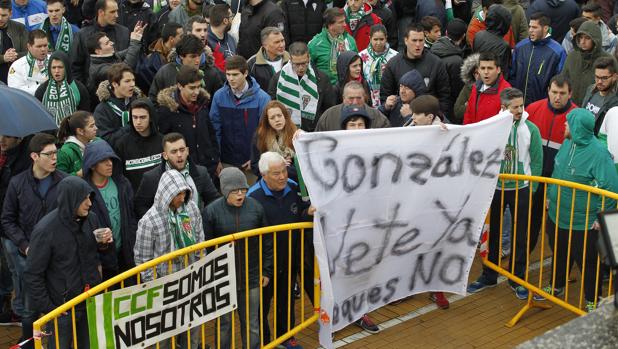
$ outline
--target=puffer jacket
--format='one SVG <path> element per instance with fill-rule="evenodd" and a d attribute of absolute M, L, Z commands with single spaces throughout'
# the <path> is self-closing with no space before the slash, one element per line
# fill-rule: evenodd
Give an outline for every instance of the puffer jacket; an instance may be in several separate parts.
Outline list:
<path fill-rule="evenodd" d="M 554 170 L 552 174 L 552 178 L 558 179 L 591 186 L 613 192 L 618 192 L 618 176 L 611 156 L 606 146 L 594 136 L 594 117 L 592 113 L 582 108 L 578 108 L 571 111 L 567 116 L 567 121 L 571 135 L 570 139 L 565 140 L 555 158 Z M 562 229 L 584 230 L 591 228 L 596 219 L 596 213 L 600 211 L 602 206 L 602 199 L 596 195 L 591 195 L 589 199 L 589 210 L 587 210 L 588 204 L 588 193 L 580 190 L 576 191 L 574 207 L 567 203 L 572 203 L 573 190 L 560 190 L 559 198 L 557 185 L 549 185 L 547 194 L 549 200 L 548 217 Z M 604 204 L 605 209 L 616 207 L 616 201 L 606 197 Z M 557 204 L 558 198 L 561 203 L 558 220 L 556 223 Z M 571 210 L 573 218 L 571 227 Z"/>
<path fill-rule="evenodd" d="M 536 101 L 547 97 L 547 91 L 551 79 L 562 71 L 566 58 L 566 53 L 560 44 L 549 36 L 541 40 L 533 41 L 527 38 L 517 44 L 513 54 L 510 76 L 510 82 L 512 86 L 521 90 L 524 94 L 524 100 L 526 106 Z"/>
<path fill-rule="evenodd" d="M 169 206 L 172 200 L 183 191 L 187 193 L 183 205 L 190 221 L 185 223 L 191 227 L 195 244 L 204 241 L 204 234 L 201 213 L 191 198 L 192 193 L 190 187 L 180 172 L 172 169 L 163 173 L 158 184 L 153 205 L 138 222 L 134 252 L 135 265 L 140 265 L 157 257 L 167 254 L 176 250 L 169 227 L 169 216 L 171 212 Z M 162 263 L 157 266 L 157 278 L 184 268 L 184 256 L 171 260 L 171 270 L 169 270 L 168 263 Z M 141 273 L 141 280 L 144 282 L 153 280 L 153 269 L 149 268 Z M 199 254 L 188 254 L 189 263 L 193 263 L 199 258 Z"/>
<path fill-rule="evenodd" d="M 463 83 L 462 89 L 459 93 L 456 101 L 454 107 L 452 122 L 458 124 L 462 124 L 464 115 L 470 95 L 476 81 L 474 74 L 478 67 L 480 54 L 476 53 L 465 58 L 462 65 L 461 65 L 459 77 Z"/>
<path fill-rule="evenodd" d="M 75 211 L 86 197 L 94 195 L 90 186 L 81 178 L 74 176 L 70 176 L 61 181 L 58 185 L 58 191 L 57 208 L 45 215 L 35 227 L 32 235 L 32 239 L 24 273 L 24 283 L 29 292 L 32 309 L 39 313 L 47 313 L 84 292 L 85 288 L 91 288 L 101 283 L 101 278 L 98 268 L 100 264 L 97 252 L 97 245 L 93 232 L 96 228 L 100 228 L 95 213 L 89 212 L 87 217 L 76 220 Z M 76 309 L 85 309 L 85 303 L 80 303 Z"/>
<path fill-rule="evenodd" d="M 594 83 L 594 62 L 601 57 L 611 57 L 611 55 L 603 51 L 602 44 L 601 32 L 598 25 L 590 21 L 582 23 L 575 37 L 576 39 L 578 35 L 585 34 L 592 38 L 594 45 L 591 51 L 585 52 L 580 49 L 578 45 L 575 46 L 574 51 L 568 54 L 562 74 L 568 78 L 572 86 L 572 99 L 575 104 L 582 105 L 583 100 L 587 88 Z"/>
<path fill-rule="evenodd" d="M 180 133 L 184 136 L 186 143 L 190 150 L 189 153 L 190 158 L 193 163 L 207 167 L 209 172 L 214 175 L 216 167 L 220 160 L 220 149 L 218 145 L 214 128 L 209 115 L 209 109 L 210 95 L 203 89 L 200 90 L 200 95 L 197 100 L 198 108 L 195 113 L 191 113 L 185 105 L 181 103 L 178 89 L 175 85 L 165 89 L 160 92 L 157 98 L 159 106 L 157 113 L 159 130 L 162 134 L 167 134 L 171 132 L 176 132 Z"/>
<path fill-rule="evenodd" d="M 500 74 L 498 78 L 491 87 L 481 92 L 480 91 L 484 83 L 481 80 L 477 81 L 473 87 L 470 95 L 464 115 L 463 124 L 465 125 L 478 122 L 489 118 L 498 114 L 501 108 L 500 93 L 505 89 L 511 86 Z"/>
<path fill-rule="evenodd" d="M 354 30 L 352 30 L 349 23 L 346 18 L 346 26 L 345 28 L 348 33 L 354 37 L 357 47 L 359 51 L 366 49 L 369 44 L 370 40 L 370 29 L 372 25 L 378 24 L 382 24 L 381 18 L 374 13 L 372 8 L 370 4 L 364 3 L 363 8 L 365 14 L 358 22 Z M 348 11 L 348 7 L 347 4 L 344 8 L 344 11 Z"/>
<path fill-rule="evenodd" d="M 120 213 L 119 231 L 113 233 L 120 238 L 120 247 L 116 249 L 117 240 L 108 245 L 106 249 L 100 251 L 100 257 L 105 276 L 111 276 L 127 270 L 134 266 L 133 249 L 135 242 L 135 234 L 137 227 L 133 206 L 133 190 L 129 181 L 122 174 L 122 163 L 107 142 L 101 140 L 89 143 L 85 149 L 82 168 L 83 176 L 95 194 L 92 200 L 91 212 L 95 213 L 100 226 L 113 229 L 112 221 L 105 201 L 96 185 L 92 180 L 92 169 L 98 162 L 110 158 L 113 162 L 113 173 L 111 177 L 117 188 L 118 202 Z"/>
<path fill-rule="evenodd" d="M 212 239 L 244 231 L 269 226 L 268 222 L 262 205 L 252 197 L 246 197 L 241 207 L 232 206 L 226 202 L 226 198 L 221 197 L 202 210 L 202 218 L 206 240 Z M 255 236 L 247 239 L 241 239 L 234 242 L 236 275 L 237 281 L 236 286 L 238 290 L 245 290 L 246 281 L 245 276 L 248 270 L 248 284 L 250 289 L 260 286 L 259 236 Z M 266 235 L 262 240 L 262 275 L 272 280 L 273 272 L 273 262 L 272 237 Z M 246 257 L 245 251 L 249 251 Z M 248 258 L 248 264 L 244 263 Z"/>
<path fill-rule="evenodd" d="M 541 12 L 550 18 L 551 22 L 552 36 L 557 42 L 561 42 L 570 29 L 569 22 L 574 19 L 580 16 L 580 9 L 575 0 L 545 0 L 543 1 L 535 1 L 530 5 L 526 11 L 526 14 L 528 18 L 535 13 Z"/>
<path fill-rule="evenodd" d="M 210 118 L 215 131 L 221 154 L 221 162 L 230 164 L 239 167 L 251 159 L 251 142 L 259 121 L 266 105 L 270 100 L 270 96 L 259 87 L 255 79 L 249 76 L 247 79 L 249 86 L 248 90 L 239 98 L 235 96 L 227 82 L 224 86 L 216 92 L 213 98 L 210 113 Z"/>
<path fill-rule="evenodd" d="M 492 5 L 488 12 L 486 21 L 487 29 L 476 34 L 473 43 L 473 48 L 474 52 L 492 52 L 496 54 L 499 59 L 501 69 L 504 76 L 508 79 L 509 70 L 511 63 L 511 47 L 507 42 L 503 40 L 503 36 L 510 30 L 511 16 L 510 12 L 504 7 L 500 5 Z"/>

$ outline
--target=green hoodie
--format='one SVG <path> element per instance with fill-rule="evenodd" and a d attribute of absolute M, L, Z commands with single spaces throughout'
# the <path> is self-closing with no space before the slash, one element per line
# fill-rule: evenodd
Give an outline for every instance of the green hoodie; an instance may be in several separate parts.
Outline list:
<path fill-rule="evenodd" d="M 592 113 L 582 108 L 572 110 L 567 116 L 567 122 L 571 135 L 570 139 L 566 138 L 560 148 L 555 158 L 554 167 L 552 178 L 559 179 L 599 188 L 618 193 L 618 175 L 609 151 L 593 134 L 593 130 L 595 121 Z M 573 210 L 573 230 L 580 230 L 590 229 L 596 218 L 596 213 L 601 210 L 602 199 L 596 195 L 590 195 L 590 209 L 586 217 L 588 192 L 577 190 L 575 196 L 575 202 Z M 559 229 L 570 229 L 572 189 L 562 187 L 560 192 Z M 556 185 L 548 185 L 549 209 L 549 218 L 556 224 L 556 207 L 558 196 L 558 189 Z M 616 208 L 616 201 L 606 197 L 604 209 Z M 588 219 L 588 224 L 586 227 L 586 219 Z"/>
<path fill-rule="evenodd" d="M 581 25 L 574 39 L 575 44 L 580 34 L 585 34 L 591 37 L 594 43 L 594 47 L 591 51 L 587 52 L 582 51 L 576 43 L 574 46 L 574 51 L 568 54 L 562 74 L 569 79 L 572 85 L 572 99 L 575 104 L 581 106 L 588 87 L 594 83 L 594 61 L 600 57 L 613 57 L 602 50 L 602 37 L 600 29 L 598 25 L 591 21 L 587 21 Z"/>

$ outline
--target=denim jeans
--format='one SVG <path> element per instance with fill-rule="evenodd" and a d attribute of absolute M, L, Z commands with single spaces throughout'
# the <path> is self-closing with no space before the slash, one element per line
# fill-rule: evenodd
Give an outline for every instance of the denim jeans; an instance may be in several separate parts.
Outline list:
<path fill-rule="evenodd" d="M 59 348 L 63 349 L 73 347 L 72 317 L 70 311 L 67 315 L 60 316 L 58 319 L 58 332 L 57 334 L 59 342 Z M 89 349 L 89 337 L 87 316 L 85 310 L 75 310 L 75 321 L 77 340 L 77 345 L 79 349 Z M 56 349 L 55 341 L 56 335 L 51 335 L 48 340 L 48 349 Z M 54 322 L 52 321 L 47 326 L 47 331 L 53 334 L 54 328 Z"/>
<path fill-rule="evenodd" d="M 260 291 L 259 287 L 249 289 L 249 335 L 250 349 L 256 349 L 260 347 L 260 309 L 259 311 L 260 304 L 259 295 Z M 238 309 L 237 316 L 240 321 L 240 329 L 242 340 L 242 348 L 247 349 L 246 326 L 246 294 L 242 289 L 237 292 Z M 225 349 L 231 348 L 231 328 L 232 314 L 231 312 L 220 317 L 220 331 L 221 335 L 220 342 L 220 348 Z M 215 348 L 219 348 L 217 345 L 217 339 L 215 336 Z M 215 323 L 215 333 L 218 331 Z"/>
<path fill-rule="evenodd" d="M 11 269 L 12 267 L 9 266 L 8 258 L 5 251 L 4 244 L 0 243 L 0 300 L 2 300 L 6 297 L 11 297 L 13 290 L 13 283 Z"/>

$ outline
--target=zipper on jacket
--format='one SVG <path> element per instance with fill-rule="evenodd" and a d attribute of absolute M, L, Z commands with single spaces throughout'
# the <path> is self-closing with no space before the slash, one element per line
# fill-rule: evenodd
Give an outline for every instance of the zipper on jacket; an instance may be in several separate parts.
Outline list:
<path fill-rule="evenodd" d="M 532 46 L 532 51 L 530 55 L 528 65 L 526 74 L 526 78 L 524 88 L 524 101 L 525 101 L 527 94 L 527 90 L 529 75 L 531 63 L 534 51 L 535 46 L 533 44 Z"/>

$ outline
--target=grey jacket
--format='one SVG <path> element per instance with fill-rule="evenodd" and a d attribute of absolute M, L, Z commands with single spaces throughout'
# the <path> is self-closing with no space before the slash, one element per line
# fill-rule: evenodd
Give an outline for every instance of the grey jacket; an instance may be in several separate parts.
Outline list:
<path fill-rule="evenodd" d="M 317 123 L 315 130 L 316 132 L 325 131 L 341 130 L 341 115 L 344 104 L 338 104 L 328 109 L 322 114 Z M 372 128 L 385 128 L 390 127 L 390 123 L 386 117 L 381 112 L 364 104 L 364 108 L 372 119 Z"/>

